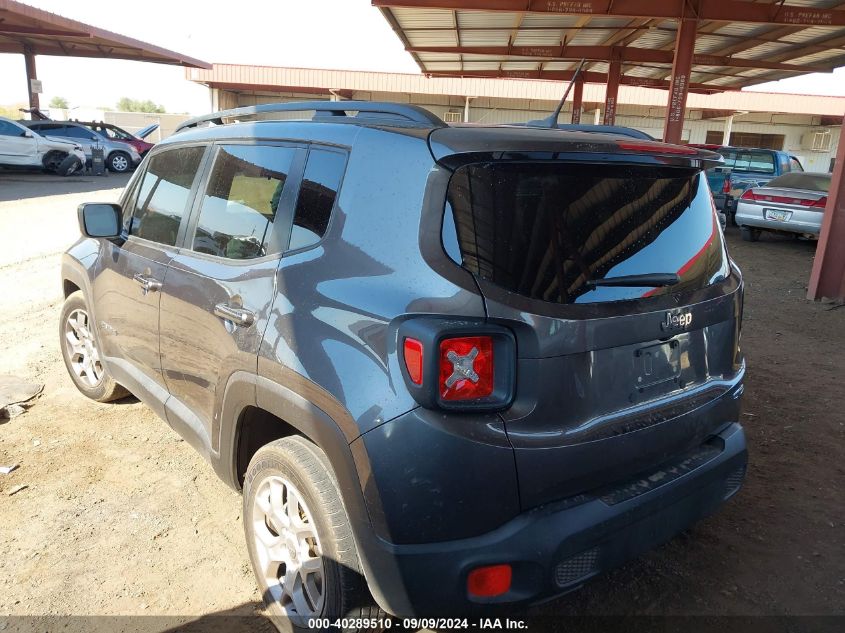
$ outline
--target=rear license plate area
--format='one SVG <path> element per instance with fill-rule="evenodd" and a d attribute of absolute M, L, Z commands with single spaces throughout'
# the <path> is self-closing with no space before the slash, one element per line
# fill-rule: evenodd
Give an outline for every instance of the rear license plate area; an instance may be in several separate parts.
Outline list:
<path fill-rule="evenodd" d="M 783 222 L 787 221 L 791 218 L 792 212 L 783 210 L 771 209 L 764 209 L 764 217 L 769 220 L 771 220 Z"/>
<path fill-rule="evenodd" d="M 638 374 L 636 381 L 636 386 L 639 392 L 670 382 L 677 382 L 679 378 L 681 369 L 680 356 L 680 346 L 677 340 L 642 347 L 634 351 L 634 365 Z"/>

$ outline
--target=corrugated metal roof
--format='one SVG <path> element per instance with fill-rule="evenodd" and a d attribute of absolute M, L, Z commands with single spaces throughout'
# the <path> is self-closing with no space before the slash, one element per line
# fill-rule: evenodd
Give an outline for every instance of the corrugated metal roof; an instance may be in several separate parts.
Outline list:
<path fill-rule="evenodd" d="M 516 68 L 527 71 L 547 70 L 562 60 L 573 60 L 564 53 L 550 54 L 548 49 L 578 46 L 600 47 L 610 55 L 612 46 L 671 52 L 675 43 L 677 21 L 664 17 L 613 15 L 613 3 L 596 3 L 591 0 L 567 2 L 523 2 L 503 0 L 475 2 L 473 10 L 466 10 L 467 3 L 444 0 L 371 0 L 382 11 L 409 49 L 457 48 L 454 70 L 442 71 L 443 60 L 412 51 L 423 73 L 452 72 L 457 76 L 467 76 L 482 53 L 484 65 L 495 60 L 503 71 Z M 840 24 L 845 11 L 844 0 L 739 0 L 735 7 L 773 5 L 763 23 L 751 23 L 720 16 L 720 21 L 699 19 L 696 55 L 720 58 L 694 60 L 692 71 L 695 83 L 719 89 L 733 89 L 811 72 L 829 71 L 845 64 L 845 26 L 824 25 L 831 15 L 818 10 L 832 9 L 838 12 L 834 21 Z M 623 60 L 623 76 L 665 79 L 663 67 L 655 63 Z M 588 70 L 596 72 L 607 65 L 596 62 L 609 61 L 609 57 L 589 59 Z M 547 48 L 521 55 L 511 51 L 510 47 Z M 504 48 L 491 59 L 488 51 L 472 52 L 471 48 L 488 49 L 492 47 Z M 761 72 L 747 72 L 754 61 L 761 63 Z M 666 0 L 668 14 L 678 4 Z M 775 14 L 784 16 L 781 23 L 770 17 Z M 662 10 L 653 9 L 651 15 L 660 15 Z M 577 13 L 566 14 L 567 7 Z"/>

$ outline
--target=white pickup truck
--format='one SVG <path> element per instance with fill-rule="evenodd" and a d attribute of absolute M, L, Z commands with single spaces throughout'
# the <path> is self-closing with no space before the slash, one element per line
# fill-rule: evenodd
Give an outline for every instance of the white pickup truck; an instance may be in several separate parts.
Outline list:
<path fill-rule="evenodd" d="M 83 168 L 85 164 L 85 155 L 80 145 L 72 142 L 46 137 L 10 119 L 0 117 L 0 167 L 19 167 L 42 168 L 60 175 L 67 176 Z"/>

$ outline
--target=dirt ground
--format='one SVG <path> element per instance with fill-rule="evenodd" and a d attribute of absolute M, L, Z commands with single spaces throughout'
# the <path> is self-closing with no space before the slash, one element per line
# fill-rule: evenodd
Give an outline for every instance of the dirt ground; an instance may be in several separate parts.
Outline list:
<path fill-rule="evenodd" d="M 20 464 L 12 474 L 0 476 L 0 619 L 4 615 L 163 615 L 188 619 L 211 613 L 251 614 L 260 608 L 243 541 L 239 496 L 221 483 L 198 455 L 145 406 L 133 400 L 105 406 L 79 396 L 66 376 L 57 343 L 60 302 L 59 255 L 78 235 L 75 208 L 83 200 L 113 200 L 126 178 L 54 177 L 0 173 L 0 293 L 4 308 L 0 314 L 0 371 L 44 383 L 44 394 L 27 413 L 0 424 L 0 465 Z M 728 229 L 729 247 L 746 278 L 746 306 L 742 342 L 749 368 L 742 420 L 749 436 L 750 466 L 746 488 L 721 511 L 661 548 L 589 583 L 584 589 L 536 609 L 540 615 L 820 615 L 845 614 L 845 383 L 845 309 L 805 300 L 815 244 L 774 237 L 755 244 L 740 242 L 737 229 Z M 28 486 L 14 495 L 7 494 L 18 485 Z"/>

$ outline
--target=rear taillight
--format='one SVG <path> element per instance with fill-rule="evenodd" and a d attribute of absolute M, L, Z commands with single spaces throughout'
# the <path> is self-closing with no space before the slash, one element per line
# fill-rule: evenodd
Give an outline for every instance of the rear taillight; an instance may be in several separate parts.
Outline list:
<path fill-rule="evenodd" d="M 806 206 L 810 208 L 817 208 L 825 209 L 827 202 L 827 196 L 823 196 L 816 200 L 802 200 L 801 202 L 802 206 Z"/>
<path fill-rule="evenodd" d="M 732 185 L 731 180 L 729 176 L 726 176 L 723 182 L 723 186 L 722 191 L 723 193 L 728 194 L 730 193 L 732 189 Z"/>
<path fill-rule="evenodd" d="M 493 339 L 487 335 L 477 337 L 464 337 L 448 338 L 440 341 L 439 382 L 438 389 L 443 400 L 450 401 L 475 400 L 488 397 L 493 393 L 495 372 Z"/>
<path fill-rule="evenodd" d="M 756 201 L 756 197 L 752 189 L 749 189 L 744 192 L 743 193 L 740 197 L 741 200 L 750 201 Z"/>
<path fill-rule="evenodd" d="M 400 325 L 398 336 L 400 364 L 407 388 L 416 401 L 425 407 L 434 409 L 498 411 L 509 407 L 514 399 L 516 368 L 516 340 L 509 329 L 483 321 L 463 320 L 430 317 L 408 319 Z"/>

